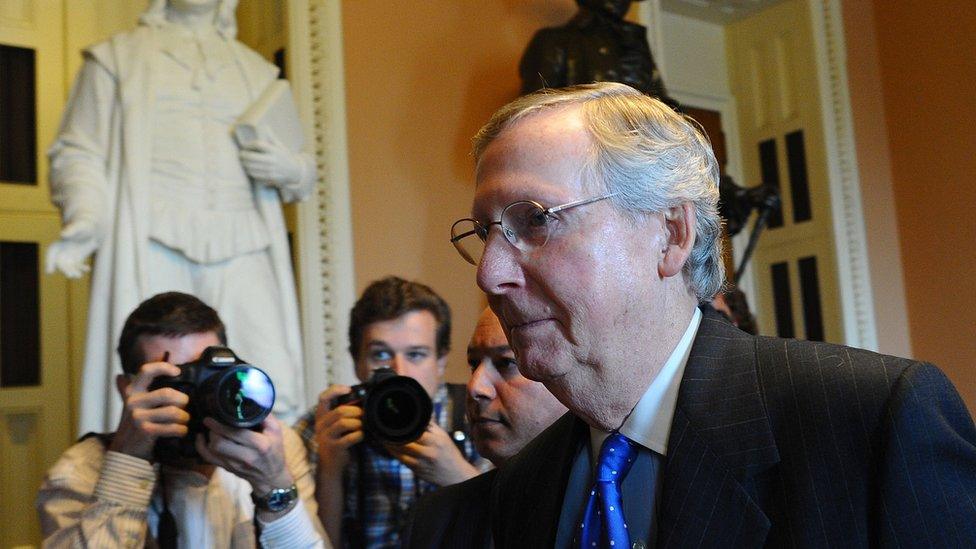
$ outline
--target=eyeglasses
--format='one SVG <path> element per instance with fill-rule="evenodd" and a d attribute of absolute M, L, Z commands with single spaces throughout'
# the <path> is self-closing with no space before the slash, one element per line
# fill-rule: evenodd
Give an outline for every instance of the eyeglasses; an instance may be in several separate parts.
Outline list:
<path fill-rule="evenodd" d="M 524 200 L 511 203 L 502 210 L 499 220 L 483 224 L 476 220 L 469 218 L 460 219 L 453 224 L 451 231 L 451 241 L 461 256 L 468 262 L 477 266 L 482 258 L 491 225 L 499 225 L 506 240 L 520 251 L 527 252 L 545 246 L 551 236 L 552 221 L 557 219 L 556 213 L 576 207 L 586 205 L 613 197 L 618 193 L 611 193 L 606 195 L 574 201 L 566 204 L 547 208 L 532 200 Z"/>

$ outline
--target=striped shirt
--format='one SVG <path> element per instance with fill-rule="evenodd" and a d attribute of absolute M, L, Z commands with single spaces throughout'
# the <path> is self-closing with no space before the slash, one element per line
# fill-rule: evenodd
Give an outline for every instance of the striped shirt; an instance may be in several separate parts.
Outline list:
<path fill-rule="evenodd" d="M 161 472 L 166 484 L 170 511 L 177 522 L 178 547 L 219 547 L 238 548 L 273 547 L 329 547 L 320 532 L 312 475 L 301 444 L 297 437 L 287 429 L 283 432 L 286 463 L 299 491 L 300 501 L 291 511 L 270 523 L 261 523 L 260 540 L 256 539 L 254 513 L 250 483 L 219 467 L 209 478 L 196 472 L 165 467 L 125 454 L 107 450 L 99 437 L 89 437 L 71 446 L 48 472 L 39 491 L 36 504 L 45 538 L 44 545 L 62 547 L 153 547 L 162 507 L 161 491 L 158 487 Z"/>

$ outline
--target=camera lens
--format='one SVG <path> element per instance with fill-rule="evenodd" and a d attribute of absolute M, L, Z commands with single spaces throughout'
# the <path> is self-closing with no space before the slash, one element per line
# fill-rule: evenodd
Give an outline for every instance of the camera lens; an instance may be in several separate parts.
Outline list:
<path fill-rule="evenodd" d="M 247 365 L 232 368 L 222 374 L 217 382 L 215 394 L 218 419 L 232 426 L 244 428 L 259 425 L 272 409 L 275 398 L 274 387 L 268 375 L 260 369 Z"/>
<path fill-rule="evenodd" d="M 370 392 L 365 405 L 365 414 L 366 427 L 373 437 L 383 442 L 404 443 L 416 440 L 425 430 L 432 414 L 432 403 L 426 392 L 416 380 L 400 375 L 378 381 Z"/>
<path fill-rule="evenodd" d="M 417 417 L 417 404 L 411 396 L 405 393 L 399 392 L 393 392 L 382 396 L 377 405 L 377 410 L 379 422 L 387 426 L 390 430 L 397 431 L 401 430 L 409 426 L 412 422 L 412 418 Z"/>

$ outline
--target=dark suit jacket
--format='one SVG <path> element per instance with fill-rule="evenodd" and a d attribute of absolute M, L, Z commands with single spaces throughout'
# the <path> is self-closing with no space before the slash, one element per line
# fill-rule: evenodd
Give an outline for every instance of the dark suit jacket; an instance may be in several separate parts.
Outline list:
<path fill-rule="evenodd" d="M 491 541 L 488 508 L 488 497 L 497 470 L 492 470 L 462 483 L 444 487 L 421 498 L 414 507 L 415 518 L 411 523 L 403 537 L 403 547 L 422 548 L 455 548 L 474 549 L 491 547 Z"/>
<path fill-rule="evenodd" d="M 665 460 L 658 511 L 658 547 L 832 546 L 837 547 L 893 546 L 976 547 L 976 429 L 958 394 L 942 373 L 931 365 L 836 345 L 749 336 L 713 314 L 704 315 L 681 382 Z M 552 547 L 572 459 L 588 435 L 585 423 L 567 413 L 498 471 L 490 500 L 495 547 Z"/>

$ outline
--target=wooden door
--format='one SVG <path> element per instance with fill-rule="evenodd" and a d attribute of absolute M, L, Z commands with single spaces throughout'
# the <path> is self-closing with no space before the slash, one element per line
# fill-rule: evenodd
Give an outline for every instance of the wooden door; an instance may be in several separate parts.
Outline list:
<path fill-rule="evenodd" d="M 730 84 L 737 103 L 744 178 L 748 186 L 761 183 L 778 188 L 782 201 L 782 209 L 761 237 L 751 264 L 755 282 L 757 316 L 761 333 L 785 337 L 844 342 L 832 228 L 826 157 L 809 9 L 805 0 L 789 0 L 726 27 Z"/>
<path fill-rule="evenodd" d="M 5 0 L 0 3 L 0 207 L 0 548 L 39 544 L 40 531 L 33 503 L 43 474 L 71 441 L 73 420 L 70 387 L 71 362 L 69 356 L 67 283 L 64 278 L 44 275 L 42 263 L 47 246 L 59 236 L 60 218 L 49 202 L 45 148 L 53 139 L 64 102 L 63 13 L 61 0 Z"/>

